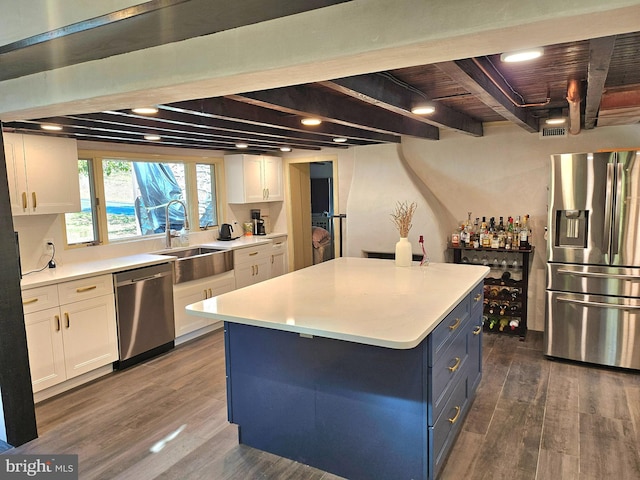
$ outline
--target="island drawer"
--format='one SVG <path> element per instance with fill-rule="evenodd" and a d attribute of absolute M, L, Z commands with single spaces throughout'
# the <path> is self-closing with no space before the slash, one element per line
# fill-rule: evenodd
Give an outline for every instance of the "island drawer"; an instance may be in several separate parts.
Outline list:
<path fill-rule="evenodd" d="M 430 335 L 431 349 L 431 356 L 429 365 L 432 366 L 433 359 L 437 358 L 440 351 L 446 347 L 446 342 L 455 337 L 463 328 L 463 323 L 469 318 L 470 312 L 470 307 L 469 296 L 467 296 L 447 315 L 433 331 Z"/>
<path fill-rule="evenodd" d="M 436 476 L 443 464 L 451 445 L 463 423 L 463 420 L 466 415 L 469 403 L 469 397 L 472 393 L 469 388 L 468 379 L 465 371 L 465 376 L 460 378 L 451 395 L 447 400 L 445 405 L 433 428 L 434 477 Z"/>
<path fill-rule="evenodd" d="M 465 321 L 460 328 L 460 333 L 454 337 L 444 352 L 438 355 L 431 370 L 433 407 L 433 417 L 437 419 L 453 386 L 460 376 L 465 373 L 469 355 L 469 337 L 465 334 L 468 330 L 470 326 L 471 321 Z"/>
<path fill-rule="evenodd" d="M 58 291 L 56 285 L 50 285 L 48 286 L 35 288 L 22 291 L 22 296 L 23 310 L 24 314 L 28 314 L 34 312 L 43 310 L 54 307 L 58 307 Z"/>
<path fill-rule="evenodd" d="M 475 287 L 470 294 L 469 298 L 470 300 L 470 307 L 472 312 L 475 312 L 476 308 L 482 310 L 483 306 L 483 283 L 481 283 Z M 482 316 L 482 313 L 479 314 Z"/>

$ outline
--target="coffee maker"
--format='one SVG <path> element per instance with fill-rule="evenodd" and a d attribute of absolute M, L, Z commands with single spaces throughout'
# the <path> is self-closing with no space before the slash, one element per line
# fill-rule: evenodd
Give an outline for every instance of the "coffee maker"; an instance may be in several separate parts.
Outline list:
<path fill-rule="evenodd" d="M 253 227 L 253 235 L 266 235 L 264 220 L 260 217 L 261 213 L 260 209 L 251 209 L 251 216 Z"/>

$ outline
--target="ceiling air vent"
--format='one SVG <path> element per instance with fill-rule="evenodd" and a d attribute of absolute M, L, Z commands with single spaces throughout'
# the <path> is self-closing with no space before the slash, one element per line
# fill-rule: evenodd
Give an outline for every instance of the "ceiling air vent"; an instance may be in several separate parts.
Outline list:
<path fill-rule="evenodd" d="M 565 126 L 552 126 L 550 127 L 544 127 L 539 131 L 540 138 L 550 138 L 567 137 L 568 132 L 568 128 Z"/>

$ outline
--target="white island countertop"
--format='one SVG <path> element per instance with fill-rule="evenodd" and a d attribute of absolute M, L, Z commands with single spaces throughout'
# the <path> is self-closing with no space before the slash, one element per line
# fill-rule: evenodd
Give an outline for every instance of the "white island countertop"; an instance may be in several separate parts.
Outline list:
<path fill-rule="evenodd" d="M 421 267 L 416 262 L 410 267 L 396 267 L 393 260 L 344 257 L 303 269 L 187 306 L 188 313 L 213 319 L 365 344 L 400 349 L 408 349 L 417 346 L 442 320 L 463 299 L 482 281 L 490 269 L 484 266 L 436 263 Z"/>

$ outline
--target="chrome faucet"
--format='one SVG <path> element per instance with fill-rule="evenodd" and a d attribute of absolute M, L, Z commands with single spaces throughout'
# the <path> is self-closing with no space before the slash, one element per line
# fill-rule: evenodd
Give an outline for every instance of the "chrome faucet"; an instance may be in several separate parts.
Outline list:
<path fill-rule="evenodd" d="M 180 200 L 174 199 L 167 203 L 165 210 L 165 219 L 166 223 L 165 230 L 165 244 L 166 248 L 172 248 L 171 242 L 171 238 L 178 236 L 171 234 L 169 215 L 169 207 L 174 203 L 178 203 L 182 205 L 184 210 L 184 229 L 188 231 L 189 227 L 187 208 L 184 202 Z"/>

